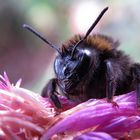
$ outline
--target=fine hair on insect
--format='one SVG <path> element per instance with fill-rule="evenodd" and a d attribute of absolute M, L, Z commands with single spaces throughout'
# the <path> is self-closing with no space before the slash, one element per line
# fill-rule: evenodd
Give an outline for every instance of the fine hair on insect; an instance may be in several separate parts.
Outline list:
<path fill-rule="evenodd" d="M 118 41 L 114 41 L 111 37 L 101 34 L 91 34 L 91 33 L 103 16 L 108 9 L 106 6 L 101 12 L 97 18 L 90 27 L 84 35 L 80 35 L 78 34 L 71 38 L 67 41 L 59 48 L 54 45 L 46 39 L 39 33 L 30 26 L 26 24 L 23 25 L 23 27 L 30 31 L 41 39 L 46 43 L 52 48 L 57 51 L 58 54 L 55 59 L 54 63 L 54 67 L 55 77 L 51 79 L 46 85 L 42 91 L 42 97 L 49 97 L 56 108 L 61 108 L 62 106 L 59 100 L 58 95 L 64 95 L 69 99 L 79 103 L 87 100 L 93 98 L 100 99 L 106 97 L 106 100 L 116 106 L 118 104 L 113 101 L 113 95 L 119 95 L 124 94 L 133 90 L 136 90 L 137 94 L 137 105 L 140 106 L 140 64 L 133 62 L 129 56 L 122 51 L 118 49 L 119 44 Z"/>

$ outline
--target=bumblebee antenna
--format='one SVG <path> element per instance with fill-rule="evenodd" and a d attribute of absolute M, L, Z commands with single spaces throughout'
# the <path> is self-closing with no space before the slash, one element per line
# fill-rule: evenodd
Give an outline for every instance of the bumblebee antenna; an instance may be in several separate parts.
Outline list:
<path fill-rule="evenodd" d="M 73 58 L 74 52 L 75 54 L 76 47 L 84 41 L 95 27 L 105 13 L 108 9 L 108 7 L 107 7 L 105 8 L 104 8 L 96 19 L 95 21 L 91 26 L 86 33 L 86 34 L 83 39 L 80 40 L 74 47 L 71 54 L 71 58 Z"/>
<path fill-rule="evenodd" d="M 41 35 L 41 34 L 36 31 L 30 26 L 26 24 L 23 24 L 23 27 L 30 31 L 37 36 L 46 43 L 52 48 L 54 48 L 61 56 L 61 53 L 59 49 L 60 48 L 58 48 L 55 46 Z"/>

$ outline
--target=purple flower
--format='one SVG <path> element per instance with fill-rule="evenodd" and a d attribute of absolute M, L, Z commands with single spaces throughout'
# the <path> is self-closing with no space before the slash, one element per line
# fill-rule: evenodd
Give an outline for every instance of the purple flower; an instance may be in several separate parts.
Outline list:
<path fill-rule="evenodd" d="M 87 101 L 83 103 L 77 104 L 69 100 L 64 97 L 58 96 L 61 102 L 63 107 L 61 110 L 57 110 L 51 103 L 48 98 L 43 98 L 39 95 L 28 90 L 20 87 L 21 79 L 15 85 L 11 84 L 5 72 L 4 76 L 0 76 L 1 79 L 0 84 L 0 139 L 7 140 L 13 139 L 18 140 L 30 140 L 35 139 L 48 140 L 52 139 L 53 140 L 68 140 L 66 139 L 75 140 L 118 140 L 122 138 L 125 139 L 136 139 L 136 138 L 140 139 L 140 113 L 137 107 L 136 102 L 136 95 L 135 91 L 122 95 L 114 97 L 114 101 L 120 106 L 118 107 L 113 107 L 111 103 L 107 103 L 105 99 L 92 99 Z"/>

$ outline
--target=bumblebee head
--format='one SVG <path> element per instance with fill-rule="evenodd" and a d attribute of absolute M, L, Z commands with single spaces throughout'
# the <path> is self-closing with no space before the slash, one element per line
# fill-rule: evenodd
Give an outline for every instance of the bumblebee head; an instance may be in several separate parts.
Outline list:
<path fill-rule="evenodd" d="M 95 21 L 91 26 L 86 33 L 84 37 L 83 37 L 71 47 L 69 47 L 69 49 L 64 51 L 63 48 L 64 50 L 63 46 L 61 49 L 55 46 L 50 42 L 42 36 L 31 27 L 28 25 L 24 24 L 23 27 L 27 29 L 36 35 L 59 53 L 55 60 L 54 65 L 55 74 L 56 74 L 59 84 L 62 89 L 67 92 L 70 88 L 71 90 L 73 86 L 74 88 L 80 81 L 82 77 L 84 77 L 88 71 L 91 65 L 91 57 L 89 57 L 93 54 L 91 54 L 90 50 L 84 48 L 83 46 L 84 42 L 87 38 L 91 32 L 100 20 L 104 14 L 108 9 L 108 7 L 104 8 Z"/>

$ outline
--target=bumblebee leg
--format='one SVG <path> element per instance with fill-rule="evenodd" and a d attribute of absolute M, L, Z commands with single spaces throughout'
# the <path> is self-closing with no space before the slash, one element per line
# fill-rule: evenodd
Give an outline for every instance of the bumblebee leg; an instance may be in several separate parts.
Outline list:
<path fill-rule="evenodd" d="M 114 107 L 115 106 L 118 106 L 117 103 L 113 102 L 113 96 L 115 95 L 116 87 L 116 80 L 114 70 L 112 64 L 113 63 L 109 60 L 107 60 L 106 63 L 106 93 L 107 101 L 112 103 Z"/>
<path fill-rule="evenodd" d="M 133 68 L 132 69 L 132 73 L 133 79 L 136 83 L 136 87 L 137 99 L 137 106 L 140 107 L 140 64 L 134 64 Z"/>
<path fill-rule="evenodd" d="M 41 94 L 43 98 L 44 97 L 49 97 L 54 104 L 57 108 L 62 108 L 61 104 L 56 94 L 56 85 L 57 87 L 56 83 L 57 85 L 56 79 L 51 79 L 48 83 L 44 88 Z"/>

